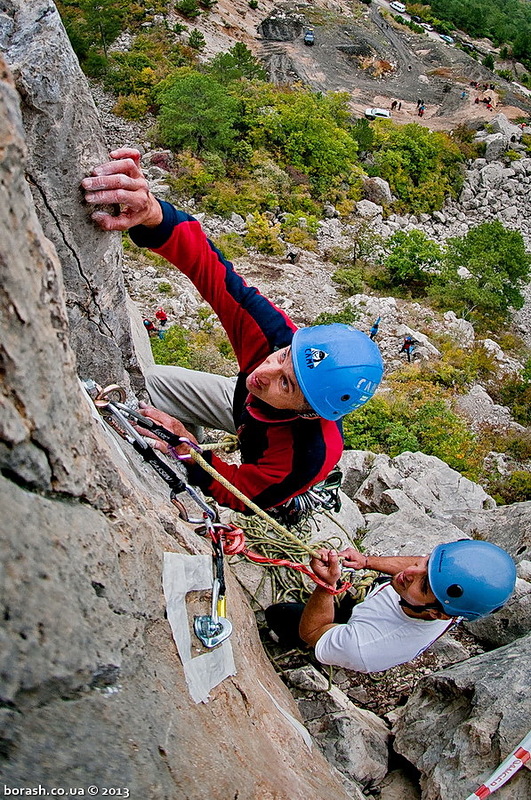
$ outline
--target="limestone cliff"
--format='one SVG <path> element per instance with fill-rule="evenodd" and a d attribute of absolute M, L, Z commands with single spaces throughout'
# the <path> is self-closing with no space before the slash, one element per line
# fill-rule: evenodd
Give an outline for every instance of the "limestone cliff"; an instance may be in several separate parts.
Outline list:
<path fill-rule="evenodd" d="M 135 458 L 124 457 L 115 440 L 104 429 L 81 390 L 76 371 L 103 381 L 123 378 L 135 359 L 120 276 L 119 241 L 92 228 L 78 193 L 79 178 L 105 153 L 85 83 L 73 60 L 55 9 L 47 2 L 3 3 L 3 43 L 16 80 L 2 63 L 0 90 L 0 265 L 1 285 L 0 506 L 2 518 L 0 697 L 0 764 L 4 786 L 15 787 L 111 787 L 127 789 L 133 799 L 265 798 L 318 800 L 331 794 L 346 800 L 348 796 L 324 759 L 309 747 L 283 711 L 298 717 L 295 705 L 262 653 L 253 616 L 234 581 L 229 577 L 229 611 L 235 630 L 232 641 L 237 673 L 212 690 L 210 703 L 197 705 L 191 700 L 166 617 L 161 578 L 163 551 L 209 553 L 206 544 L 177 518 L 164 489 Z M 208 609 L 208 594 L 196 601 Z"/>

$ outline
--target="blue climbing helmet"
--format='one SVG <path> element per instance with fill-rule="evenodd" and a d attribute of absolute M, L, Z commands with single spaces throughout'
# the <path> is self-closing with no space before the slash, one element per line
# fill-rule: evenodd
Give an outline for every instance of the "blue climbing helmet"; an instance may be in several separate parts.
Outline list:
<path fill-rule="evenodd" d="M 470 540 L 460 540 L 436 546 L 430 556 L 428 564 L 428 577 L 431 588 L 446 614 L 472 620 L 483 617 L 497 610 L 507 602 L 514 589 L 516 578 L 516 567 L 510 555 L 503 549 L 489 542 Z"/>
<path fill-rule="evenodd" d="M 377 389 L 383 374 L 383 362 L 378 346 L 364 333 L 346 324 L 335 323 L 299 329 L 295 332 L 292 342 L 292 359 L 297 380 L 306 399 L 315 412 L 327 420 L 336 420 L 367 402 Z"/>

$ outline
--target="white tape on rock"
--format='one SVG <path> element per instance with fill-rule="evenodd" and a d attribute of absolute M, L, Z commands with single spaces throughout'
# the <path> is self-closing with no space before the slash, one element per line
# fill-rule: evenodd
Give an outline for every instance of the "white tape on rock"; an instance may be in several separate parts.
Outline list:
<path fill-rule="evenodd" d="M 212 558 L 208 555 L 189 555 L 170 552 L 164 552 L 163 587 L 166 600 L 167 614 L 179 655 L 182 661 L 186 680 L 190 694 L 195 703 L 208 702 L 210 691 L 228 676 L 237 674 L 230 640 L 227 640 L 212 650 L 193 657 L 192 652 L 192 642 L 186 606 L 186 596 L 187 592 L 204 590 L 212 588 Z"/>

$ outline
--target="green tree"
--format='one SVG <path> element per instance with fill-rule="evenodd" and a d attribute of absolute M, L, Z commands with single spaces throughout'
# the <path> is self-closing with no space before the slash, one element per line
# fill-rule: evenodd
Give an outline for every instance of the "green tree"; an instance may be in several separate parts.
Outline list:
<path fill-rule="evenodd" d="M 487 325 L 498 324 L 506 320 L 510 309 L 520 309 L 525 301 L 521 289 L 530 280 L 531 256 L 526 252 L 522 234 L 507 229 L 498 221 L 484 223 L 472 229 L 464 236 L 448 240 L 441 271 L 433 288 L 433 295 L 439 305 Z"/>
<path fill-rule="evenodd" d="M 188 40 L 188 45 L 192 48 L 198 50 L 204 49 L 206 42 L 205 38 L 202 32 L 197 29 L 195 29 L 190 32 Z"/>
<path fill-rule="evenodd" d="M 237 42 L 228 52 L 220 53 L 213 58 L 208 66 L 208 70 L 216 80 L 224 84 L 244 78 L 251 80 L 266 80 L 267 74 L 265 70 L 258 60 L 254 57 L 250 49 L 243 42 Z"/>
<path fill-rule="evenodd" d="M 422 231 L 414 229 L 408 232 L 398 231 L 389 238 L 386 243 L 389 253 L 385 259 L 384 264 L 389 282 L 393 286 L 397 287 L 404 286 L 412 293 L 423 291 L 425 287 L 433 281 L 442 261 L 442 251 L 438 244 L 426 236 Z"/>
<path fill-rule="evenodd" d="M 387 121 L 380 121 L 373 125 L 375 131 L 374 158 L 374 172 L 389 182 L 394 194 L 398 197 L 400 208 L 416 212 L 426 212 L 441 208 L 445 199 L 449 195 L 456 196 L 462 185 L 462 173 L 461 164 L 463 157 L 457 145 L 444 133 L 430 131 L 426 128 L 415 123 L 399 126 Z"/>
<path fill-rule="evenodd" d="M 176 76 L 166 81 L 159 97 L 161 108 L 158 120 L 159 131 L 164 143 L 175 149 L 189 147 L 196 153 L 205 150 L 216 152 L 224 152 L 229 150 L 236 136 L 235 125 L 237 121 L 239 105 L 237 100 L 228 94 L 223 86 L 208 75 L 195 72 L 184 72 L 180 70 Z"/>
<path fill-rule="evenodd" d="M 489 53 L 484 57 L 483 62 L 482 62 L 485 67 L 490 70 L 494 70 L 495 63 L 493 55 Z"/>

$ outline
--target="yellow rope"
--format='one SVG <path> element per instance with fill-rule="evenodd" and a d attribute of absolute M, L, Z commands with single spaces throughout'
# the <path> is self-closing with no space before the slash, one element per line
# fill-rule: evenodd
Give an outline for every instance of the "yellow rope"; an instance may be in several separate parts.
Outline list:
<path fill-rule="evenodd" d="M 275 531 L 300 547 L 307 553 L 313 556 L 317 555 L 315 549 L 305 544 L 295 535 L 286 528 L 271 517 L 262 509 L 247 497 L 226 479 L 196 451 L 191 448 L 190 453 L 193 459 L 209 474 L 213 477 L 225 488 L 232 492 L 234 496 L 246 505 L 258 516 L 267 521 L 268 525 Z"/>

